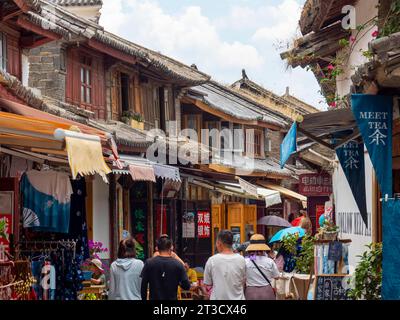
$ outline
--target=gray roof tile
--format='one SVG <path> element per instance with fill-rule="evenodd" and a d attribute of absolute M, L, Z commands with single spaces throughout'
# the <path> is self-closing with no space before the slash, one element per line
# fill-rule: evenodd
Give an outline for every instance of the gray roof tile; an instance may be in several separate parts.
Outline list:
<path fill-rule="evenodd" d="M 280 127 L 284 127 L 288 124 L 283 117 L 272 112 L 270 112 L 262 108 L 257 104 L 242 96 L 228 88 L 215 82 L 210 82 L 193 88 L 189 90 L 189 97 L 202 100 L 205 103 L 214 108 L 238 119 L 249 121 L 259 121 L 279 126 Z"/>
<path fill-rule="evenodd" d="M 58 5 L 67 6 L 99 6 L 103 5 L 103 1 L 101 0 L 48 0 Z"/>
<path fill-rule="evenodd" d="M 104 30 L 104 28 L 93 22 L 78 16 L 47 0 L 36 0 L 41 5 L 32 11 L 29 11 L 26 15 L 29 20 L 34 23 L 41 26 L 50 26 L 51 30 L 69 40 L 74 36 L 82 36 L 88 40 L 94 39 L 120 51 L 131 55 L 148 64 L 150 69 L 173 80 L 182 85 L 197 85 L 207 82 L 210 78 L 210 76 L 162 54 L 136 44 Z"/>

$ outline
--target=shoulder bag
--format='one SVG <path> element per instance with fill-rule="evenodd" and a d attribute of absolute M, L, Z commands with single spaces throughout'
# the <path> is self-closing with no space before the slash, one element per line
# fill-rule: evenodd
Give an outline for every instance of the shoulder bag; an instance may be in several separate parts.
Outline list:
<path fill-rule="evenodd" d="M 272 288 L 275 295 L 276 297 L 276 290 L 272 285 L 269 279 L 268 278 L 262 271 L 259 267 L 254 260 L 251 260 L 252 262 L 259 272 L 271 287 Z"/>

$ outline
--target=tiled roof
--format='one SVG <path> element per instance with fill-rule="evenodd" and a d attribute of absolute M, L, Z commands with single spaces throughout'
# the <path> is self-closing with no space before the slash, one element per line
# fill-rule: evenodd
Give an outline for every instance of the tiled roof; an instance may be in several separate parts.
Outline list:
<path fill-rule="evenodd" d="M 282 170 L 279 163 L 279 161 L 271 157 L 264 159 L 256 159 L 243 156 L 235 156 L 231 159 L 226 159 L 214 160 L 222 165 L 235 169 L 258 172 L 269 174 L 274 174 L 290 178 L 296 178 L 296 173 L 295 169 L 285 166 Z"/>
<path fill-rule="evenodd" d="M 48 0 L 58 5 L 67 6 L 99 6 L 103 5 L 103 1 L 101 0 Z"/>
<path fill-rule="evenodd" d="M 278 126 L 283 128 L 288 124 L 283 117 L 272 112 L 269 112 L 253 102 L 228 88 L 213 81 L 193 88 L 189 90 L 188 96 L 192 98 L 199 99 L 213 108 L 238 119 L 249 121 L 260 121 Z"/>
<path fill-rule="evenodd" d="M 114 134 L 117 143 L 128 146 L 145 148 L 150 144 L 146 139 L 146 132 L 141 132 L 121 123 L 113 125 L 105 124 L 88 118 L 88 115 L 85 116 L 85 110 L 73 110 L 77 108 L 72 106 L 68 110 L 63 106 L 57 106 L 61 103 L 56 102 L 52 103 L 44 100 L 35 94 L 31 89 L 26 87 L 15 77 L 1 69 L 0 70 L 0 84 L 15 96 L 31 107 L 48 113 L 54 115 L 88 125 L 95 128 Z"/>
<path fill-rule="evenodd" d="M 286 99 L 285 96 L 280 96 L 265 88 L 259 85 L 253 81 L 247 78 L 245 78 L 236 82 L 231 86 L 234 87 L 238 84 L 241 85 L 245 85 L 252 89 L 256 92 L 261 95 L 261 94 L 265 95 L 274 101 L 278 104 L 285 105 L 290 107 L 295 110 L 299 113 L 302 114 L 306 114 L 310 113 L 310 112 L 302 107 L 303 104 L 305 104 L 304 102 L 299 100 L 302 103 L 296 103 L 290 100 L 291 99 Z M 310 107 L 315 109 L 315 112 L 319 112 L 319 110 L 315 108 L 310 106 Z M 265 109 L 269 106 L 264 106 Z"/>
<path fill-rule="evenodd" d="M 41 0 L 37 0 L 41 4 L 39 9 L 27 12 L 25 16 L 28 20 L 40 26 L 44 26 L 54 32 L 60 35 L 67 40 L 83 37 L 88 40 L 93 39 L 113 48 L 137 58 L 142 63 L 155 72 L 167 77 L 184 86 L 188 85 L 197 85 L 207 82 L 210 78 L 210 76 L 162 54 L 143 47 L 104 30 L 104 28 L 93 22 L 78 16 L 49 1 Z"/>

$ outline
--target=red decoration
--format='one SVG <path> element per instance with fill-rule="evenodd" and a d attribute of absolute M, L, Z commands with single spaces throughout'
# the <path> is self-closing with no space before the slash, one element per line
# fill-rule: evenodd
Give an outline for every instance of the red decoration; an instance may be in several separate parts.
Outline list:
<path fill-rule="evenodd" d="M 12 226 L 13 224 L 12 219 L 12 215 L 10 214 L 0 214 L 0 221 L 4 221 L 6 227 L 4 231 L 4 235 L 2 236 L 0 233 L 0 244 L 3 245 L 6 252 L 10 253 L 10 236 L 12 233 Z"/>
<path fill-rule="evenodd" d="M 198 238 L 202 238 L 202 239 L 206 238 L 210 238 L 211 234 L 211 216 L 209 211 L 198 211 L 197 215 L 198 221 L 197 227 L 198 231 Z"/>
<path fill-rule="evenodd" d="M 319 221 L 320 217 L 324 214 L 325 210 L 325 206 L 323 205 L 316 205 L 316 229 L 319 229 L 320 227 Z"/>

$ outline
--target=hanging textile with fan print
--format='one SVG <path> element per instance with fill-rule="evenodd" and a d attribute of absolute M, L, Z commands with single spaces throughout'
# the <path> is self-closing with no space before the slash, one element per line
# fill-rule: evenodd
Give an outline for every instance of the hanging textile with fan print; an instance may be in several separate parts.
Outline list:
<path fill-rule="evenodd" d="M 53 171 L 40 171 L 32 170 L 25 173 L 21 179 L 21 188 L 23 208 L 23 227 L 38 231 L 61 233 L 68 233 L 69 229 L 71 197 L 73 192 L 68 173 Z"/>

